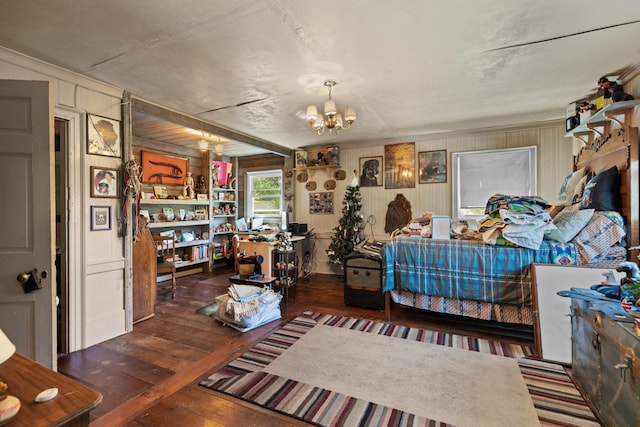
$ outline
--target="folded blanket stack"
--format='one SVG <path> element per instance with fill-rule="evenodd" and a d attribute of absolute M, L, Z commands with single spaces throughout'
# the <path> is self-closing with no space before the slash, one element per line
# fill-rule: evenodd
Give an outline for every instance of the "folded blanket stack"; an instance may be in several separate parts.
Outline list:
<path fill-rule="evenodd" d="M 249 285 L 231 284 L 228 289 L 227 293 L 228 293 L 230 297 L 236 301 L 245 302 L 260 296 L 263 290 L 263 289 L 257 286 Z"/>
<path fill-rule="evenodd" d="M 479 226 L 479 231 L 483 237 L 483 241 L 488 244 L 511 244 L 537 250 L 542 243 L 545 231 L 555 228 L 551 221 L 551 217 L 547 210 L 551 205 L 540 197 L 518 197 L 496 194 L 491 197 L 486 205 L 485 212 L 488 216 Z"/>
<path fill-rule="evenodd" d="M 266 288 L 261 288 L 256 286 L 250 285 L 231 284 L 228 289 L 227 294 L 228 297 L 226 303 L 225 312 L 233 317 L 236 322 L 241 322 L 250 318 L 258 315 L 264 306 L 271 305 L 275 299 L 279 305 L 280 294 L 275 293 L 272 289 Z"/>

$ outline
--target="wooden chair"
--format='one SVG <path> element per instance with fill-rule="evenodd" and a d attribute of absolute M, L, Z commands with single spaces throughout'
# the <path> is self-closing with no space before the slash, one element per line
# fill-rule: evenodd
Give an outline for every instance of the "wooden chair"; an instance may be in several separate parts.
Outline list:
<path fill-rule="evenodd" d="M 172 298 L 175 298 L 176 288 L 175 243 L 175 238 L 172 236 L 155 236 L 154 234 L 153 239 L 158 249 L 157 266 L 157 273 L 158 277 L 170 274 L 170 280 L 162 278 L 163 279 L 157 282 L 157 290 L 163 290 L 167 289 L 171 291 Z"/>

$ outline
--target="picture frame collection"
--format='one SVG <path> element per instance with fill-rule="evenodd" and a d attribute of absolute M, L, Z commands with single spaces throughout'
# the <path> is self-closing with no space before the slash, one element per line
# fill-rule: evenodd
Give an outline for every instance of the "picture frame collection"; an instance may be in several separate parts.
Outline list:
<path fill-rule="evenodd" d="M 384 156 L 374 156 L 360 157 L 357 171 L 360 187 L 383 187 L 389 189 L 414 188 L 416 181 L 420 184 L 447 183 L 447 149 L 418 152 L 416 169 L 415 143 L 398 143 L 384 146 Z M 93 155 L 120 158 L 122 151 L 122 133 L 120 121 L 97 115 L 87 113 L 87 153 Z M 176 156 L 171 156 L 147 151 L 143 151 L 141 155 L 143 174 L 146 183 L 179 185 L 183 182 L 188 170 L 188 159 Z M 119 170 L 115 168 L 96 166 L 90 166 L 90 194 L 92 198 L 119 199 L 121 183 Z M 91 206 L 91 230 L 111 230 L 111 208 L 107 206 Z M 333 211 L 333 201 L 328 199 L 327 194 L 310 193 L 310 213 L 329 213 Z M 307 151 L 296 150 L 294 162 L 296 169 L 303 169 L 313 164 Z"/>
<path fill-rule="evenodd" d="M 415 188 L 416 184 L 435 184 L 447 182 L 448 153 L 446 149 L 423 151 L 416 153 L 414 142 L 385 145 L 383 155 L 375 155 L 363 157 L 359 157 L 357 169 L 353 172 L 357 175 L 360 188 L 373 187 L 383 187 L 387 189 Z M 329 200 L 328 193 L 320 193 L 314 192 L 317 184 L 313 181 L 308 182 L 309 172 L 319 165 L 310 162 L 315 157 L 305 150 L 296 150 L 294 154 L 294 168 L 297 182 L 304 184 L 309 194 L 310 214 L 331 213 L 333 209 L 333 202 Z M 344 169 L 334 173 L 336 179 L 344 180 L 345 176 L 337 177 L 338 172 L 345 174 Z M 335 190 L 335 185 L 329 187 L 325 181 L 325 190 Z"/>
<path fill-rule="evenodd" d="M 359 157 L 357 173 L 360 187 L 383 187 L 387 189 L 414 188 L 416 183 L 421 184 L 447 183 L 447 149 L 424 151 L 417 153 L 417 162 L 416 160 L 415 143 L 399 143 L 384 146 L 384 155 Z M 307 167 L 309 154 L 305 151 L 297 150 L 295 154 L 295 167 L 298 171 L 297 176 L 297 181 L 303 183 L 307 181 L 308 177 L 306 170 L 314 168 Z"/>
<path fill-rule="evenodd" d="M 122 155 L 122 129 L 120 121 L 87 112 L 86 117 L 86 153 L 93 155 L 120 159 Z M 122 185 L 120 169 L 114 167 L 98 166 L 90 166 L 90 170 L 88 186 L 91 198 L 104 199 L 118 199 L 120 195 L 120 189 Z M 112 207 L 107 205 L 90 205 L 90 231 L 103 231 L 112 230 Z"/>

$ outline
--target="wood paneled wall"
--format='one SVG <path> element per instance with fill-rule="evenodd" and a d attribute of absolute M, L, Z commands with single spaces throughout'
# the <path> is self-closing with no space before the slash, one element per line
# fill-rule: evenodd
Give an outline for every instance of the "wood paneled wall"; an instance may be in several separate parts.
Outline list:
<path fill-rule="evenodd" d="M 538 169 L 537 182 L 538 194 L 550 202 L 555 202 L 558 190 L 562 180 L 572 171 L 572 141 L 565 137 L 564 121 L 536 127 L 509 130 L 480 132 L 471 134 L 450 135 L 409 142 L 415 142 L 416 159 L 418 152 L 436 150 L 447 150 L 447 182 L 435 184 L 418 184 L 416 179 L 415 188 L 403 189 L 387 189 L 383 187 L 365 187 L 361 189 L 363 200 L 363 215 L 366 222 L 365 235 L 380 240 L 385 240 L 390 237 L 384 232 L 385 218 L 388 205 L 399 192 L 411 202 L 413 216 L 417 217 L 427 212 L 450 216 L 452 211 L 452 198 L 451 153 L 456 152 L 522 147 L 536 145 L 538 152 Z M 335 267 L 328 263 L 325 251 L 341 215 L 342 204 L 347 186 L 351 181 L 353 169 L 358 169 L 360 157 L 384 156 L 384 145 L 364 146 L 350 148 L 345 144 L 341 146 L 340 159 L 341 168 L 347 172 L 347 179 L 338 182 L 334 194 L 334 214 L 309 214 L 309 192 L 305 187 L 305 183 L 299 183 L 294 178 L 295 194 L 295 210 L 290 220 L 308 224 L 308 229 L 314 229 L 316 253 L 316 271 L 323 273 L 335 273 Z M 309 179 L 317 182 L 318 191 L 325 191 L 323 185 L 326 180 L 333 178 L 334 169 L 315 170 Z M 496 173 L 500 173 L 500 165 L 496 165 Z"/>

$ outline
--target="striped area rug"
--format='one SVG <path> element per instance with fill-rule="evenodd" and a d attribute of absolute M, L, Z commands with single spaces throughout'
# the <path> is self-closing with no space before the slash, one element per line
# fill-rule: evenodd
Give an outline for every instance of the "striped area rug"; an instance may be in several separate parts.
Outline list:
<path fill-rule="evenodd" d="M 532 354 L 529 347 L 489 340 L 390 324 L 363 319 L 306 312 L 267 337 L 233 361 L 200 383 L 201 385 L 320 426 L 448 426 L 449 424 L 419 416 L 311 385 L 261 371 L 317 324 L 350 329 L 386 336 L 400 338 L 518 359 L 518 364 L 537 412 L 541 425 L 595 427 L 600 425 L 561 365 L 526 358 Z"/>

